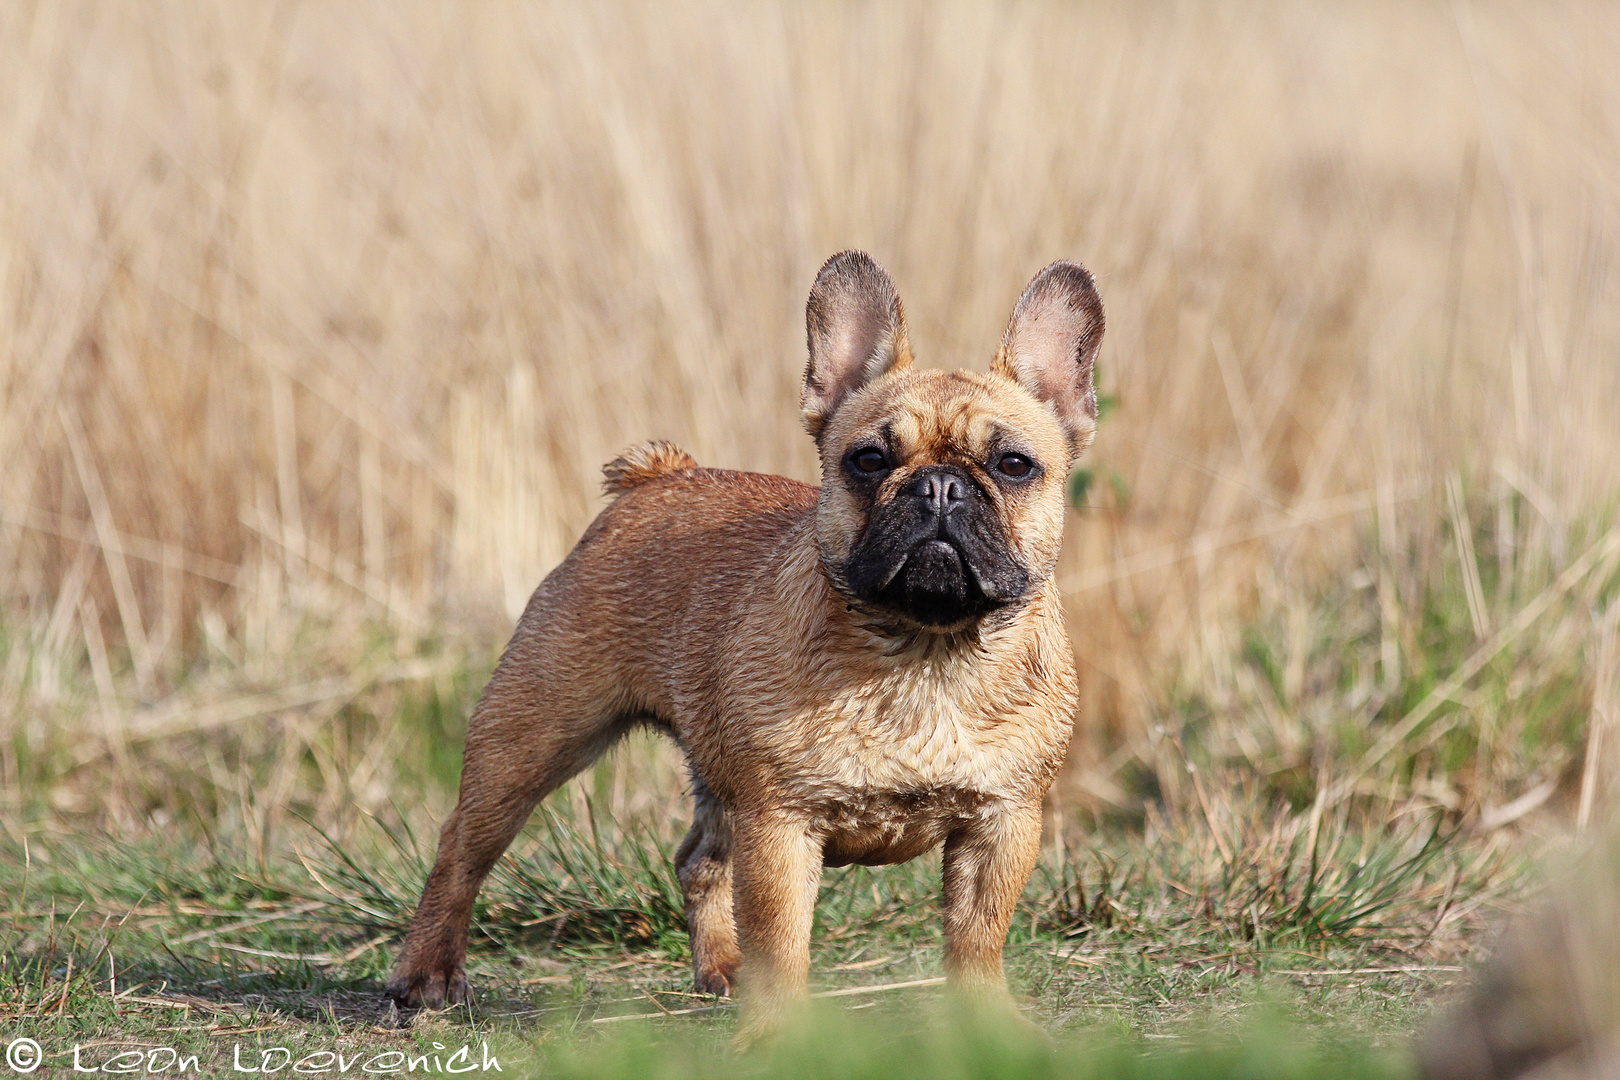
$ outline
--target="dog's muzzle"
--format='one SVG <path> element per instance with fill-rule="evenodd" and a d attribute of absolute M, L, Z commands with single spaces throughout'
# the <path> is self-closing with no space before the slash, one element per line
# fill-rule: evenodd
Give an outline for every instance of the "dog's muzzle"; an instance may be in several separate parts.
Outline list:
<path fill-rule="evenodd" d="M 844 569 L 849 588 L 861 598 L 926 626 L 942 628 L 961 625 L 1022 597 L 1029 584 L 1029 574 L 1012 556 L 992 503 L 966 473 L 952 466 L 938 466 L 915 473 L 889 503 L 874 510 Z"/>

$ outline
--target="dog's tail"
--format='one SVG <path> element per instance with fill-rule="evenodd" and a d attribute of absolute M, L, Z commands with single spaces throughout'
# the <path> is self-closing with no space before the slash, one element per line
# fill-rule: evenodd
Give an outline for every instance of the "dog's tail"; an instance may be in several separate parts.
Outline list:
<path fill-rule="evenodd" d="M 699 464 L 687 453 L 669 441 L 655 440 L 636 445 L 603 466 L 605 492 L 611 497 L 616 497 L 644 483 L 669 473 L 697 468 Z"/>

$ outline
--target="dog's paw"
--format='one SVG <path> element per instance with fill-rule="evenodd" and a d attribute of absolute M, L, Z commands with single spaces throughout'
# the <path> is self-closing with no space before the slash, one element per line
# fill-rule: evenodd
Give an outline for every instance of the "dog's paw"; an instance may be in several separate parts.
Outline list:
<path fill-rule="evenodd" d="M 705 965 L 695 969 L 695 988 L 698 993 L 724 997 L 731 997 L 736 980 L 737 964 L 727 964 Z"/>
<path fill-rule="evenodd" d="M 458 964 L 446 969 L 406 970 L 396 971 L 386 985 L 385 991 L 390 1001 L 400 1009 L 441 1009 L 448 1005 L 457 1005 L 469 1000 L 469 990 L 464 968 Z"/>

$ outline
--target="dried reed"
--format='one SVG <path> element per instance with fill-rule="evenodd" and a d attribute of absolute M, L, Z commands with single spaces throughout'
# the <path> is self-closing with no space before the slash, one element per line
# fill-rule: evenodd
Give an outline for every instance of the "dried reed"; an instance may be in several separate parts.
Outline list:
<path fill-rule="evenodd" d="M 1316 777 L 1414 707 L 1486 637 L 1515 619 L 1612 520 L 1620 332 L 1618 15 L 1607 6 L 890 4 L 467 7 L 408 4 L 237 7 L 51 2 L 0 13 L 0 669 L 0 787 L 15 810 L 41 782 L 62 805 L 141 816 L 175 801 L 168 788 L 302 792 L 334 782 L 389 790 L 395 769 L 385 696 L 342 748 L 321 703 L 287 704 L 226 744 L 197 729 L 156 774 L 139 718 L 174 693 L 225 698 L 329 678 L 467 625 L 489 641 L 595 512 L 597 466 L 632 439 L 673 437 L 706 463 L 813 477 L 812 448 L 793 420 L 804 290 L 821 258 L 847 245 L 868 248 L 894 271 L 925 363 L 983 365 L 1019 286 L 1052 257 L 1080 257 L 1097 272 L 1110 310 L 1101 381 L 1114 406 L 1098 439 L 1061 569 L 1086 686 L 1070 801 L 1130 803 L 1143 782 L 1172 797 L 1186 786 L 1183 749 L 1241 758 L 1270 775 Z M 1615 595 L 1611 558 L 1544 612 L 1520 644 L 1447 693 L 1447 740 L 1398 758 L 1403 783 L 1463 810 L 1510 797 L 1575 761 L 1592 690 L 1593 608 Z"/>

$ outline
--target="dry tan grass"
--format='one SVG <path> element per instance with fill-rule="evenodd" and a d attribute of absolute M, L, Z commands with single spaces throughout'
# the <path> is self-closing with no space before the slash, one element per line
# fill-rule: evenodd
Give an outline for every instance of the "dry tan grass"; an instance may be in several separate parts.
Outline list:
<path fill-rule="evenodd" d="M 870 249 L 897 277 L 924 363 L 983 366 L 1021 284 L 1053 257 L 1078 257 L 1097 272 L 1110 313 L 1101 383 L 1117 400 L 1088 465 L 1096 473 L 1061 567 L 1086 684 L 1077 793 L 1119 799 L 1118 765 L 1133 754 L 1179 785 L 1180 705 L 1193 698 L 1219 721 L 1206 743 L 1251 758 L 1320 772 L 1323 732 L 1386 717 L 1424 658 L 1427 595 L 1464 597 L 1472 642 L 1488 642 L 1611 525 L 1619 451 L 1620 18 L 1606 5 L 903 4 L 551 6 L 44 4 L 0 10 L 0 633 L 0 770 L 18 791 L 25 751 L 64 731 L 122 754 L 142 703 L 345 672 L 369 623 L 411 641 L 445 626 L 477 626 L 490 640 L 596 511 L 598 465 L 634 439 L 672 437 L 705 463 L 813 477 L 812 447 L 794 421 L 805 289 L 823 257 L 846 246 Z M 1568 709 L 1585 710 L 1613 558 L 1606 547 L 1525 635 L 1528 679 L 1548 655 L 1575 658 Z M 1564 760 L 1526 757 L 1509 698 L 1449 722 L 1482 728 L 1480 760 L 1416 766 L 1453 798 L 1504 799 Z M 1251 628 L 1267 628 L 1277 676 L 1267 683 L 1242 656 Z M 1323 676 L 1323 652 L 1352 638 L 1366 661 Z M 308 727 L 338 698 L 268 713 Z"/>

